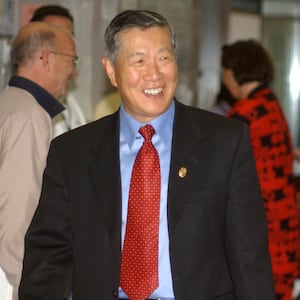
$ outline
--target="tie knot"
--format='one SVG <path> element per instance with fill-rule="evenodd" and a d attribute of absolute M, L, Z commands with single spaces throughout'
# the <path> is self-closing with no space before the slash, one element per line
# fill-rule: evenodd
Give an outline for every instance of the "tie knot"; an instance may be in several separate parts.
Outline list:
<path fill-rule="evenodd" d="M 148 124 L 144 126 L 139 129 L 140 134 L 144 137 L 145 141 L 151 141 L 153 135 L 155 131 L 153 127 L 150 125 Z"/>

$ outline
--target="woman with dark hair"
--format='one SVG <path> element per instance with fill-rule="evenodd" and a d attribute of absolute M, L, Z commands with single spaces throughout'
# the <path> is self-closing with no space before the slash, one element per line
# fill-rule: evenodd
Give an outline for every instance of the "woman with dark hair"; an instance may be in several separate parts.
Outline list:
<path fill-rule="evenodd" d="M 223 81 L 233 97 L 237 100 L 228 114 L 229 117 L 237 119 L 248 124 L 251 138 L 251 142 L 256 162 L 256 166 L 265 205 L 268 224 L 269 244 L 269 250 L 271 255 L 277 300 L 291 300 L 292 287 L 294 279 L 298 276 L 299 229 L 292 165 L 293 159 L 293 149 L 289 130 L 287 122 L 276 97 L 269 86 L 273 78 L 274 72 L 272 60 L 261 44 L 253 40 L 246 40 L 227 45 L 222 48 Z"/>

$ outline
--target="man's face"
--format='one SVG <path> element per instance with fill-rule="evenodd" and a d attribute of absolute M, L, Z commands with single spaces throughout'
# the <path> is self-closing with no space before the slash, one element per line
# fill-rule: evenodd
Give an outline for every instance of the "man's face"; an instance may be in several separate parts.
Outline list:
<path fill-rule="evenodd" d="M 56 46 L 55 51 L 50 51 L 50 56 L 52 56 L 52 67 L 50 76 L 52 80 L 51 88 L 51 92 L 54 97 L 58 99 L 66 95 L 69 87 L 73 78 L 77 77 L 76 60 L 76 55 L 77 57 L 74 41 L 71 35 L 63 32 L 57 35 L 56 42 Z"/>
<path fill-rule="evenodd" d="M 67 92 L 73 78 L 77 77 L 77 70 L 74 64 L 74 60 L 70 57 L 58 54 L 55 54 L 58 62 L 55 66 L 56 73 L 56 86 L 53 86 L 54 96 L 58 99 L 66 95 Z M 73 36 L 74 34 L 74 28 L 73 24 L 69 18 L 63 16 L 55 15 L 47 15 L 42 21 L 53 24 L 59 26 L 63 27 L 70 31 Z M 58 48 L 55 50 L 58 52 L 76 56 L 76 51 L 75 47 L 74 42 L 67 37 L 60 35 L 58 38 Z"/>
<path fill-rule="evenodd" d="M 141 122 L 147 122 L 157 117 L 166 111 L 171 103 L 175 92 L 178 76 L 178 71 L 175 54 L 171 44 L 171 39 L 169 30 L 164 27 L 154 27 L 144 30 L 136 28 L 130 29 L 119 33 L 120 47 L 114 66 L 107 57 L 103 59 L 103 64 L 112 84 L 117 87 L 121 95 L 125 110 L 134 118 Z"/>

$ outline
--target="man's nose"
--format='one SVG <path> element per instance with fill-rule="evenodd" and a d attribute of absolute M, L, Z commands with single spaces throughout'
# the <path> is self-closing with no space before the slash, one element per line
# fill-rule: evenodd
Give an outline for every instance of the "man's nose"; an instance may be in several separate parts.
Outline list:
<path fill-rule="evenodd" d="M 162 74 L 159 65 L 155 62 L 153 62 L 148 64 L 146 72 L 143 79 L 148 80 L 156 81 L 160 79 L 162 75 L 160 74 Z"/>

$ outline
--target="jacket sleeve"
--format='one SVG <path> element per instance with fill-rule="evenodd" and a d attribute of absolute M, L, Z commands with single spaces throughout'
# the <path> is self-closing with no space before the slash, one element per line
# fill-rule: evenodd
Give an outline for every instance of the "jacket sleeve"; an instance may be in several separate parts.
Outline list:
<path fill-rule="evenodd" d="M 230 269 L 235 287 L 237 299 L 275 299 L 274 288 L 271 265 L 268 249 L 267 226 L 264 206 L 262 196 L 258 179 L 247 127 L 245 125 L 235 151 L 229 181 L 229 190 L 226 217 L 226 247 Z"/>

